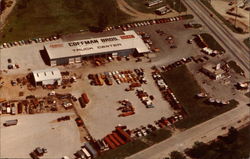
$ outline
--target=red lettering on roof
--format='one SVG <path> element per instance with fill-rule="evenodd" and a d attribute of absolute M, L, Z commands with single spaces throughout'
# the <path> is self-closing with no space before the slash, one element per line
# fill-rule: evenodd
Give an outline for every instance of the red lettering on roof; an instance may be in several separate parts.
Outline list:
<path fill-rule="evenodd" d="M 123 35 L 119 37 L 122 39 L 128 39 L 135 38 L 134 35 Z"/>
<path fill-rule="evenodd" d="M 53 48 L 63 47 L 63 44 L 51 44 L 50 47 Z"/>

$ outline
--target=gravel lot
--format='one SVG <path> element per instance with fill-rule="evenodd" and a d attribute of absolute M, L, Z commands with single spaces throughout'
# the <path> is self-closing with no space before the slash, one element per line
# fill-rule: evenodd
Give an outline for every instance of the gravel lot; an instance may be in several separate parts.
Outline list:
<path fill-rule="evenodd" d="M 64 113 L 60 114 L 50 113 L 48 114 L 26 115 L 6 116 L 0 118 L 1 120 L 0 133 L 1 131 L 0 142 L 1 145 L 0 150 L 0 158 L 30 158 L 29 153 L 37 147 L 43 147 L 47 148 L 48 152 L 41 158 L 57 158 L 61 157 L 65 155 L 70 156 L 81 146 L 79 132 L 78 127 L 77 127 L 73 118 L 69 121 L 63 121 L 59 123 L 55 121 L 58 117 L 67 115 L 76 116 L 72 113 Z M 16 126 L 6 127 L 3 126 L 2 123 L 10 119 L 18 119 L 18 123 Z"/>

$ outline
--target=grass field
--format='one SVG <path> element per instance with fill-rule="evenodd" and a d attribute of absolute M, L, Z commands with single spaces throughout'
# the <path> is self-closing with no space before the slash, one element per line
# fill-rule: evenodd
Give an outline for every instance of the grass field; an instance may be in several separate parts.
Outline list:
<path fill-rule="evenodd" d="M 247 47 L 250 48 L 250 37 L 246 39 L 245 38 L 244 42 Z"/>
<path fill-rule="evenodd" d="M 238 29 L 231 23 L 228 21 L 214 9 L 211 5 L 209 1 L 210 0 L 200 0 L 203 4 L 215 14 L 226 26 L 227 24 L 227 27 L 231 29 L 233 32 L 242 34 L 244 32 L 242 32 Z"/>
<path fill-rule="evenodd" d="M 214 50 L 223 51 L 224 52 L 225 51 L 221 45 L 214 39 L 212 35 L 205 33 L 200 34 L 201 36 L 207 44 L 209 48 L 213 49 Z"/>
<path fill-rule="evenodd" d="M 126 0 L 127 3 L 131 6 L 137 10 L 141 12 L 148 13 L 153 13 L 156 9 L 166 5 L 169 5 L 170 7 L 178 12 L 185 12 L 187 9 L 180 0 L 163 0 L 163 2 L 154 6 L 150 7 L 147 7 L 146 5 L 146 1 L 138 0 Z"/>
<path fill-rule="evenodd" d="M 129 16 L 120 11 L 117 7 L 116 1 L 112 0 L 49 0 L 17 0 L 17 4 L 9 17 L 6 25 L 1 33 L 0 37 L 0 43 L 19 40 L 32 38 L 37 37 L 44 37 L 48 36 L 52 34 L 64 34 L 68 33 L 77 32 L 101 25 L 111 25 L 120 23 L 127 20 Z"/>
<path fill-rule="evenodd" d="M 176 127 L 179 128 L 183 128 L 187 129 L 212 118 L 218 115 L 234 108 L 235 108 L 238 103 L 237 101 L 232 100 L 229 105 L 221 107 L 212 105 L 209 105 L 204 102 L 204 100 L 199 100 L 195 98 L 195 95 L 201 92 L 201 88 L 196 81 L 185 65 L 184 66 L 178 67 L 170 71 L 162 73 L 162 75 L 165 81 L 168 85 L 173 91 L 176 97 L 180 102 L 180 103 L 184 108 L 188 115 L 188 117 L 176 123 Z"/>
<path fill-rule="evenodd" d="M 105 152 L 100 156 L 96 158 L 98 159 L 123 159 L 126 157 L 136 153 L 153 145 L 154 144 L 164 140 L 170 137 L 171 137 L 171 131 L 167 129 L 163 128 L 158 130 L 153 133 L 141 138 L 134 141 L 126 144 L 115 149 Z"/>
<path fill-rule="evenodd" d="M 236 73 L 240 74 L 244 73 L 244 71 L 240 66 L 239 67 L 235 61 L 229 61 L 228 63 L 229 67 L 235 71 Z"/>
<path fill-rule="evenodd" d="M 250 92 L 246 92 L 248 93 L 245 93 L 246 96 L 250 98 Z"/>

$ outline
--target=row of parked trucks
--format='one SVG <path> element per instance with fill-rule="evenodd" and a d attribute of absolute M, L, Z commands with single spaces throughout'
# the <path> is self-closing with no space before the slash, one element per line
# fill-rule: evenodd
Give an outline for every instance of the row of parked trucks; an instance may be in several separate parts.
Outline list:
<path fill-rule="evenodd" d="M 127 143 L 128 142 L 132 141 L 131 134 L 129 130 L 126 130 L 126 126 L 117 126 L 114 131 L 110 134 L 106 135 L 103 140 L 106 142 L 110 149 L 114 149 L 118 147 Z"/>
<path fill-rule="evenodd" d="M 80 150 L 75 153 L 75 155 L 77 158 L 78 159 L 91 159 L 97 157 L 98 153 L 95 149 L 93 145 L 92 145 L 88 142 L 86 142 L 81 148 Z"/>
<path fill-rule="evenodd" d="M 181 110 L 183 109 L 179 103 L 179 102 L 176 98 L 173 92 L 172 91 L 164 81 L 160 74 L 155 71 L 156 72 L 152 72 L 152 76 L 161 92 L 162 92 L 163 97 L 167 100 L 174 110 Z"/>
<path fill-rule="evenodd" d="M 118 84 L 125 83 L 135 83 L 139 81 L 144 82 L 146 82 L 144 78 L 143 80 L 137 73 L 130 70 L 125 70 L 127 71 L 115 71 L 107 72 L 96 74 L 89 74 L 88 77 L 91 81 L 90 84 L 93 85 L 100 86 L 104 85 L 104 82 L 107 85 L 113 85 L 113 81 L 114 81 Z"/>
<path fill-rule="evenodd" d="M 79 150 L 74 154 L 76 157 L 76 159 L 91 159 L 97 157 L 99 153 L 110 150 L 110 149 L 114 149 L 131 141 L 132 141 L 132 139 L 130 135 L 130 131 L 128 130 L 126 130 L 126 126 L 117 126 L 114 131 L 110 134 L 106 135 L 103 139 L 97 140 L 92 140 L 91 142 L 87 142 L 82 146 L 80 150 Z"/>

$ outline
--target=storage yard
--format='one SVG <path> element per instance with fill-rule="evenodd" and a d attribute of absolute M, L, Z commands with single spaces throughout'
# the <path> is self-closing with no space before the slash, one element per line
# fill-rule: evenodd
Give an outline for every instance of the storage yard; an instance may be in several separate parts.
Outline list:
<path fill-rule="evenodd" d="M 43 156 L 46 158 L 58 158 L 58 156 L 70 156 L 81 146 L 80 139 L 79 141 L 80 136 L 79 132 L 74 120 L 72 120 L 61 122 L 56 122 L 57 118 L 63 116 L 68 115 L 72 118 L 75 117 L 74 113 L 57 113 L 50 114 L 46 114 L 32 115 L 18 115 L 14 117 L 19 120 L 16 126 L 9 127 L 5 127 L 1 124 L 0 128 L 1 138 L 1 147 L 0 151 L 1 157 L 5 158 L 16 158 L 17 156 L 20 158 L 30 158 L 29 154 L 35 147 L 39 146 L 47 148 L 48 152 Z M 1 123 L 5 121 L 13 118 L 13 116 L 6 116 L 1 118 Z M 9 153 L 10 151 L 15 153 Z"/>
<path fill-rule="evenodd" d="M 200 26 L 196 28 L 192 24 L 198 24 L 195 19 L 187 20 L 178 17 L 145 22 L 139 25 L 135 23 L 107 29 L 104 33 L 95 33 L 74 34 L 63 37 L 54 42 L 37 43 L 1 49 L 1 88 L 0 104 L 1 108 L 1 121 L 6 122 L 5 126 L 1 125 L 1 139 L 1 145 L 7 145 L 1 152 L 1 157 L 28 157 L 30 153 L 45 158 L 58 158 L 66 155 L 72 158 L 94 158 L 106 151 L 120 147 L 144 136 L 151 135 L 147 140 L 149 145 L 156 143 L 151 140 L 153 136 L 166 131 L 164 138 L 168 137 L 176 131 L 175 122 L 183 121 L 190 115 L 187 111 L 186 106 L 175 93 L 174 89 L 175 83 L 168 85 L 162 74 L 186 64 L 196 78 L 192 78 L 191 82 L 197 80 L 201 87 L 200 97 L 208 93 L 213 97 L 213 86 L 220 85 L 225 81 L 229 83 L 217 88 L 221 91 L 226 87 L 230 90 L 225 98 L 212 98 L 214 102 L 220 103 L 219 106 L 227 107 L 228 101 L 234 97 L 231 91 L 236 91 L 234 84 L 238 82 L 246 82 L 244 74 L 237 75 L 227 67 L 216 65 L 216 70 L 225 68 L 226 76 L 213 79 L 199 71 L 207 64 L 211 65 L 222 61 L 226 63 L 229 56 L 222 50 L 218 50 L 210 45 L 206 38 L 200 37 L 202 31 L 207 31 Z M 113 44 L 113 39 L 128 38 L 139 38 L 139 43 L 144 45 L 140 56 L 133 54 L 133 50 L 138 53 L 137 45 L 128 45 L 120 50 L 103 48 L 104 50 L 86 53 L 89 57 L 84 57 L 84 46 L 98 47 L 96 43 L 102 43 L 104 36 Z M 44 52 L 46 47 L 59 47 L 70 44 L 74 46 L 76 57 L 72 55 L 71 48 L 65 51 L 62 56 L 67 58 L 48 62 L 44 61 Z M 136 35 L 122 35 L 123 30 L 131 30 L 132 27 Z M 57 49 L 48 50 L 51 54 L 61 56 Z M 237 98 L 249 91 L 248 87 L 241 92 Z M 20 147 L 14 155 L 6 152 L 15 150 Z M 196 96 L 192 94 L 189 98 L 196 102 Z M 211 82 L 204 86 L 204 78 Z M 156 136 L 157 143 L 164 139 Z M 189 94 L 188 84 L 185 90 Z M 25 133 L 18 135 L 21 130 Z M 27 55 L 33 58 L 26 59 Z M 189 23 L 191 27 L 184 25 Z M 53 65 L 54 70 L 49 65 Z M 21 145 L 25 142 L 25 146 Z"/>

